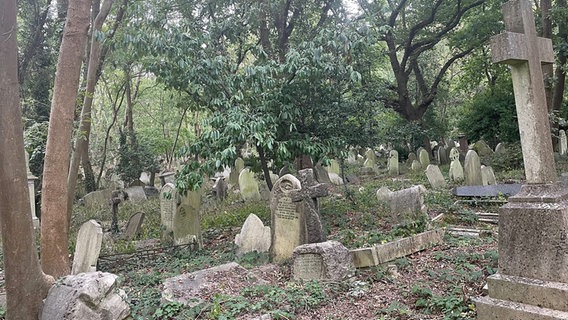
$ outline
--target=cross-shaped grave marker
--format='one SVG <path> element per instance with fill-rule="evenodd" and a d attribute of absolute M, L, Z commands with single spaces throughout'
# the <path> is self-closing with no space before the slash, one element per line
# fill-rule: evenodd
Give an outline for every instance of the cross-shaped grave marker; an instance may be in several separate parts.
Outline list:
<path fill-rule="evenodd" d="M 551 39 L 537 37 L 531 4 L 527 1 L 516 0 L 505 3 L 502 8 L 503 9 L 506 32 L 502 33 L 491 38 L 491 47 L 493 63 L 505 63 L 510 65 L 512 76 L 525 171 L 528 184 L 538 184 L 549 183 L 557 180 L 550 130 L 541 64 L 552 63 L 554 60 Z"/>
<path fill-rule="evenodd" d="M 302 188 L 299 190 L 292 191 L 291 196 L 293 202 L 303 202 L 303 209 L 306 221 L 307 237 L 307 242 L 312 243 L 325 242 L 326 238 L 319 213 L 318 198 L 328 196 L 329 192 L 329 185 L 324 183 L 317 183 L 312 169 L 302 169 L 298 173 Z"/>

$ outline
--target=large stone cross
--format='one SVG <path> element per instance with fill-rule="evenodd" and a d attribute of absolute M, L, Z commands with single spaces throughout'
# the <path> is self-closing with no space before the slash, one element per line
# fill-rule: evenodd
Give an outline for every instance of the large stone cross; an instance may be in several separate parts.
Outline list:
<path fill-rule="evenodd" d="M 293 202 L 302 202 L 303 206 L 302 209 L 306 219 L 307 239 L 306 239 L 308 243 L 317 243 L 326 241 L 326 237 L 323 228 L 319 214 L 318 198 L 321 197 L 328 196 L 329 192 L 329 186 L 330 185 L 316 182 L 312 169 L 305 169 L 298 171 L 299 179 L 301 183 L 301 189 L 296 191 L 292 191 L 291 196 Z"/>
<path fill-rule="evenodd" d="M 531 5 L 528 0 L 513 0 L 503 4 L 503 9 L 506 32 L 502 33 L 491 38 L 492 60 L 496 63 L 505 63 L 510 65 L 522 148 L 525 171 L 528 184 L 543 184 L 553 182 L 557 180 L 546 101 L 542 69 L 541 64 L 554 62 L 551 39 L 537 37 Z"/>

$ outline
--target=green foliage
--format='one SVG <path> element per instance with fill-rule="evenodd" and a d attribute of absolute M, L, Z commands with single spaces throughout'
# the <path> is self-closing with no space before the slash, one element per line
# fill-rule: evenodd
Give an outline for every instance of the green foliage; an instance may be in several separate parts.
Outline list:
<path fill-rule="evenodd" d="M 149 171 L 158 172 L 159 170 L 156 159 L 154 155 L 143 141 L 137 141 L 132 135 L 132 133 L 129 134 L 121 132 L 120 137 L 118 173 L 127 186 L 128 185 L 139 178 L 141 173 L 144 171 Z"/>
<path fill-rule="evenodd" d="M 270 209 L 265 202 L 259 201 L 253 202 L 237 202 L 225 207 L 225 210 L 218 212 L 217 211 L 204 214 L 201 220 L 202 227 L 203 229 L 216 228 L 228 228 L 241 227 L 248 216 L 252 213 L 256 214 L 265 224 L 269 224 L 270 220 Z"/>
<path fill-rule="evenodd" d="M 520 142 L 506 144 L 507 152 L 501 154 L 497 157 L 493 157 L 492 163 L 492 167 L 499 172 L 508 171 L 523 168 L 523 157 Z"/>
<path fill-rule="evenodd" d="M 48 122 L 36 122 L 26 129 L 24 133 L 24 144 L 25 148 L 29 155 L 29 162 L 30 170 L 36 177 L 41 177 L 43 173 L 43 165 L 45 154 L 45 149 L 47 141 Z"/>

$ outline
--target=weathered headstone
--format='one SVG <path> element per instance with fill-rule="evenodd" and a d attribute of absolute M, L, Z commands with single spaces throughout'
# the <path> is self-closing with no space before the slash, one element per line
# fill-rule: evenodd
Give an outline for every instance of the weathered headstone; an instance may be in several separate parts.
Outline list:
<path fill-rule="evenodd" d="M 124 290 L 117 290 L 118 276 L 113 274 L 100 272 L 90 272 L 76 275 L 69 275 L 59 280 L 51 287 L 45 300 L 41 312 L 40 320 L 75 320 L 79 319 L 98 320 L 121 320 L 130 318 L 130 308 L 127 302 L 125 302 L 126 295 Z"/>
<path fill-rule="evenodd" d="M 319 209 L 318 198 L 327 196 L 329 192 L 329 185 L 327 184 L 319 183 L 315 180 L 312 169 L 303 169 L 298 172 L 301 189 L 297 190 L 291 192 L 292 200 L 301 203 L 300 210 L 302 211 L 299 213 L 305 217 L 307 235 L 306 239 L 307 243 L 324 242 L 326 238 L 319 213 Z"/>
<path fill-rule="evenodd" d="M 200 222 L 201 194 L 201 190 L 197 190 L 195 191 L 187 191 L 187 196 L 180 196 L 181 201 L 177 208 L 176 212 L 173 218 L 173 230 L 174 244 L 176 245 L 191 244 L 196 244 L 198 248 L 202 248 L 203 244 Z"/>
<path fill-rule="evenodd" d="M 173 242 L 173 222 L 177 207 L 179 202 L 179 198 L 177 190 L 172 183 L 167 183 L 161 188 L 160 195 L 160 210 L 162 233 L 162 239 L 166 242 Z"/>
<path fill-rule="evenodd" d="M 334 159 L 333 158 L 330 162 L 329 166 L 325 167 L 328 173 L 334 173 L 339 175 L 340 173 L 340 165 L 338 161 Z"/>
<path fill-rule="evenodd" d="M 94 191 L 89 193 L 83 197 L 83 202 L 86 207 L 90 207 L 107 206 L 109 200 L 111 196 L 111 191 L 110 189 L 106 189 L 104 190 L 100 190 Z"/>
<path fill-rule="evenodd" d="M 318 181 L 321 183 L 331 183 L 330 177 L 328 171 L 329 169 L 324 168 L 320 163 L 316 163 L 314 166 L 314 169 L 317 181 Z"/>
<path fill-rule="evenodd" d="M 363 167 L 368 168 L 372 168 L 374 171 L 377 163 L 377 158 L 373 149 L 368 149 L 365 154 L 365 160 L 363 164 Z"/>
<path fill-rule="evenodd" d="M 159 175 L 161 186 L 163 186 L 168 183 L 172 183 L 173 185 L 175 178 L 175 172 L 171 172 L 167 171 L 169 172 L 164 172 Z"/>
<path fill-rule="evenodd" d="M 234 166 L 231 170 L 231 172 L 229 176 L 229 183 L 233 185 L 237 185 L 238 183 L 240 173 L 244 168 L 244 160 L 240 157 L 235 160 Z"/>
<path fill-rule="evenodd" d="M 334 173 L 330 173 L 329 176 L 330 182 L 335 185 L 339 186 L 344 184 L 344 182 L 340 175 Z"/>
<path fill-rule="evenodd" d="M 496 184 L 496 180 L 494 172 L 491 166 L 481 166 L 482 184 L 485 185 L 494 185 Z"/>
<path fill-rule="evenodd" d="M 224 177 L 217 177 L 212 188 L 213 189 L 213 193 L 216 199 L 221 200 L 225 199 L 227 197 L 228 187 Z"/>
<path fill-rule="evenodd" d="M 494 155 L 497 156 L 501 156 L 506 154 L 507 153 L 507 149 L 504 143 L 498 143 L 495 148 Z"/>
<path fill-rule="evenodd" d="M 271 228 L 267 226 L 264 226 L 263 222 L 254 214 L 250 214 L 245 221 L 239 234 L 237 234 L 234 241 L 237 246 L 237 250 L 236 252 L 238 256 L 252 251 L 261 252 L 269 252 L 271 241 Z"/>
<path fill-rule="evenodd" d="M 399 175 L 399 165 L 398 152 L 395 150 L 391 150 L 389 153 L 388 166 L 390 175 Z"/>
<path fill-rule="evenodd" d="M 448 155 L 448 152 L 444 146 L 440 146 L 437 151 L 438 155 L 439 164 L 441 165 L 445 165 L 450 163 Z"/>
<path fill-rule="evenodd" d="M 431 164 L 427 166 L 426 170 L 426 174 L 429 182 L 433 189 L 444 188 L 446 187 L 446 182 L 438 166 Z"/>
<path fill-rule="evenodd" d="M 376 195 L 378 201 L 386 203 L 389 199 L 392 192 L 388 187 L 384 186 L 377 190 Z"/>
<path fill-rule="evenodd" d="M 143 186 L 133 186 L 128 188 L 124 189 L 124 191 L 127 195 L 127 199 L 130 201 L 137 202 L 142 202 L 147 200 L 146 194 Z"/>
<path fill-rule="evenodd" d="M 567 136 L 565 130 L 560 130 L 559 133 L 559 151 L 560 155 L 566 155 L 568 150 L 568 143 Z"/>
<path fill-rule="evenodd" d="M 252 201 L 261 200 L 261 195 L 260 195 L 258 182 L 255 177 L 253 172 L 251 172 L 249 168 L 244 168 L 241 172 L 239 176 L 239 186 L 241 197 L 244 201 Z"/>
<path fill-rule="evenodd" d="M 142 212 L 138 212 L 133 215 L 130 218 L 126 226 L 125 231 L 122 237 L 124 239 L 129 240 L 133 239 L 140 233 L 142 224 L 144 220 L 145 214 Z"/>
<path fill-rule="evenodd" d="M 307 244 L 296 247 L 293 253 L 293 280 L 323 280 L 340 281 L 344 279 L 350 271 L 354 269 L 352 258 L 349 250 L 340 243 L 336 241 L 326 241 L 326 242 Z"/>
<path fill-rule="evenodd" d="M 295 177 L 287 173 L 279 179 L 273 187 L 270 204 L 271 214 L 271 228 L 272 232 L 271 237 L 272 238 L 270 252 L 274 262 L 280 262 L 291 258 L 294 248 L 307 242 L 305 217 L 300 214 L 302 204 L 297 202 L 293 202 L 292 197 L 293 192 L 301 189 L 300 181 Z"/>
<path fill-rule="evenodd" d="M 408 168 L 411 168 L 413 161 L 416 161 L 417 159 L 417 157 L 415 153 L 412 152 L 408 154 L 408 157 L 406 161 L 406 164 Z"/>
<path fill-rule="evenodd" d="M 480 158 L 491 158 L 493 155 L 493 151 L 489 146 L 484 140 L 478 140 L 473 146 L 473 150 L 475 150 L 478 154 Z"/>
<path fill-rule="evenodd" d="M 415 171 L 419 171 L 423 168 L 422 167 L 421 163 L 417 160 L 413 160 L 411 166 L 411 170 L 417 172 Z"/>
<path fill-rule="evenodd" d="M 450 154 L 450 159 L 451 159 L 449 171 L 449 179 L 456 182 L 459 182 L 464 180 L 464 170 L 459 159 L 460 158 L 460 154 L 457 148 L 456 149 L 455 147 L 451 149 Z"/>
<path fill-rule="evenodd" d="M 483 185 L 482 177 L 481 172 L 481 165 L 479 157 L 474 150 L 469 150 L 466 155 L 464 165 L 464 183 L 467 185 Z"/>
<path fill-rule="evenodd" d="M 568 310 L 565 297 L 568 297 L 568 238 L 566 234 L 568 227 L 568 190 L 558 183 L 550 135 L 550 130 L 541 64 L 554 62 L 551 40 L 537 37 L 532 7 L 528 0 L 512 0 L 503 5 L 506 32 L 491 38 L 491 43 L 493 61 L 509 63 L 512 76 L 526 178 L 527 182 L 516 196 L 510 197 L 507 204 L 499 210 L 499 272 L 487 278 L 489 296 L 475 299 L 478 319 L 568 319 Z"/>
<path fill-rule="evenodd" d="M 409 188 L 388 193 L 389 190 L 381 188 L 377 193 L 377 197 L 380 201 L 384 202 L 389 210 L 391 223 L 398 224 L 408 219 L 412 220 L 416 218 L 420 215 L 426 213 L 426 208 L 424 205 L 424 199 L 423 195 L 426 189 L 423 185 L 419 185 Z"/>
<path fill-rule="evenodd" d="M 89 220 L 82 225 L 78 232 L 71 274 L 79 274 L 79 273 L 96 271 L 96 265 L 100 253 L 103 235 L 102 228 L 95 220 Z"/>
<path fill-rule="evenodd" d="M 420 163 L 422 167 L 422 168 L 426 168 L 430 163 L 430 158 L 428 153 L 425 149 L 421 148 L 419 153 L 418 155 Z"/>

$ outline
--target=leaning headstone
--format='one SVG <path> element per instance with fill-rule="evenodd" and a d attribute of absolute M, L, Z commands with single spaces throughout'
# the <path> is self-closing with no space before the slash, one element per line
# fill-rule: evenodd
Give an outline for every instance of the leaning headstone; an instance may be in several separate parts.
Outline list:
<path fill-rule="evenodd" d="M 237 185 L 238 183 L 240 173 L 244 168 L 244 160 L 240 157 L 235 160 L 234 169 L 233 167 L 229 176 L 229 183 L 233 185 Z"/>
<path fill-rule="evenodd" d="M 451 149 L 450 154 L 450 159 L 451 159 L 449 171 L 449 179 L 455 182 L 460 182 L 464 180 L 464 170 L 459 159 L 460 158 L 460 154 L 457 148 L 456 149 L 455 147 Z"/>
<path fill-rule="evenodd" d="M 412 220 L 425 213 L 426 213 L 426 208 L 424 205 L 424 199 L 423 195 L 426 190 L 425 186 L 419 185 L 410 188 L 388 193 L 384 189 L 380 195 L 377 191 L 377 198 L 386 198 L 385 201 L 390 214 L 389 216 L 392 223 L 397 224 L 401 223 L 408 219 Z"/>
<path fill-rule="evenodd" d="M 413 161 L 418 160 L 416 154 L 412 152 L 408 154 L 408 157 L 406 161 L 406 164 L 408 168 L 411 168 Z"/>
<path fill-rule="evenodd" d="M 228 187 L 224 177 L 218 177 L 216 178 L 212 188 L 213 192 L 214 195 L 217 200 L 223 200 L 227 197 Z"/>
<path fill-rule="evenodd" d="M 71 274 L 76 274 L 95 271 L 98 258 L 100 253 L 103 235 L 102 228 L 95 220 L 89 220 L 82 225 L 78 232 Z"/>
<path fill-rule="evenodd" d="M 89 193 L 83 197 L 83 202 L 86 207 L 106 206 L 111 196 L 111 190 L 109 189 L 104 189 L 106 190 L 102 190 L 94 191 Z"/>
<path fill-rule="evenodd" d="M 426 170 L 426 174 L 429 182 L 433 189 L 443 188 L 446 187 L 446 182 L 438 166 L 431 164 L 427 166 Z"/>
<path fill-rule="evenodd" d="M 484 140 L 480 140 L 474 144 L 472 148 L 476 151 L 481 158 L 491 158 L 493 155 L 493 151 L 489 146 Z"/>
<path fill-rule="evenodd" d="M 420 163 L 422 167 L 422 168 L 426 168 L 430 163 L 430 159 L 428 153 L 425 149 L 420 149 L 419 155 L 418 155 Z"/>
<path fill-rule="evenodd" d="M 491 166 L 481 166 L 481 170 L 482 180 L 483 185 L 494 185 L 496 184 L 496 180 L 495 175 Z"/>
<path fill-rule="evenodd" d="M 466 155 L 464 163 L 464 181 L 466 185 L 483 185 L 483 182 L 481 172 L 481 165 L 480 160 L 477 154 L 474 150 L 469 150 Z"/>
<path fill-rule="evenodd" d="M 296 247 L 293 253 L 293 280 L 318 280 L 341 281 L 354 269 L 352 258 L 349 250 L 340 243 L 336 241 L 329 241 L 320 243 L 306 244 Z"/>
<path fill-rule="evenodd" d="M 143 186 L 135 186 L 124 189 L 124 192 L 126 192 L 128 200 L 134 202 L 142 202 L 147 200 L 146 194 Z"/>
<path fill-rule="evenodd" d="M 340 165 L 338 161 L 334 159 L 333 158 L 330 162 L 329 166 L 325 167 L 328 173 L 334 173 L 339 175 L 340 173 Z"/>
<path fill-rule="evenodd" d="M 307 243 L 324 242 L 326 238 L 323 228 L 323 226 L 319 212 L 318 198 L 327 196 L 329 193 L 329 185 L 327 184 L 319 183 L 315 180 L 312 169 L 303 169 L 298 172 L 301 189 L 292 191 L 291 194 L 293 202 L 299 202 L 301 205 L 299 214 L 304 217 L 306 224 L 306 228 L 307 234 L 306 239 Z"/>
<path fill-rule="evenodd" d="M 241 197 L 244 201 L 252 201 L 261 200 L 261 195 L 260 195 L 258 182 L 254 176 L 254 173 L 250 171 L 250 169 L 246 168 L 241 171 L 239 178 L 239 186 Z"/>
<path fill-rule="evenodd" d="M 187 191 L 187 195 L 181 197 L 181 202 L 177 207 L 177 209 L 173 218 L 173 229 L 174 245 L 196 244 L 198 248 L 203 248 L 203 243 L 200 222 L 201 194 L 201 190 L 194 191 Z"/>
<path fill-rule="evenodd" d="M 568 150 L 568 143 L 567 136 L 565 130 L 560 130 L 559 133 L 559 151 L 560 155 L 566 155 L 566 154 Z"/>
<path fill-rule="evenodd" d="M 506 32 L 491 38 L 492 57 L 494 62 L 503 62 L 510 65 L 518 120 L 526 179 L 526 183 L 517 195 L 509 198 L 507 204 L 499 209 L 499 267 L 497 273 L 487 278 L 489 296 L 476 298 L 477 319 L 568 319 L 566 300 L 568 293 L 568 245 L 566 233 L 568 226 L 568 190 L 558 183 L 551 138 L 542 68 L 543 63 L 550 64 L 555 60 L 551 39 L 537 38 L 532 5 L 529 0 L 513 0 L 502 5 Z"/>
<path fill-rule="evenodd" d="M 295 177 L 287 173 L 279 179 L 273 187 L 270 203 L 271 215 L 271 245 L 270 252 L 274 262 L 281 262 L 291 258 L 294 248 L 306 242 L 305 218 L 300 213 L 302 204 L 292 200 L 292 192 L 301 189 L 300 181 Z"/>
<path fill-rule="evenodd" d="M 179 202 L 179 198 L 177 190 L 172 183 L 168 183 L 162 187 L 160 193 L 160 211 L 162 234 L 162 239 L 166 242 L 173 242 L 173 222 L 177 207 Z"/>
<path fill-rule="evenodd" d="M 329 175 L 329 179 L 332 184 L 339 186 L 344 184 L 344 182 L 340 175 L 334 173 L 330 173 Z"/>
<path fill-rule="evenodd" d="M 365 158 L 366 160 L 370 160 L 370 163 L 376 164 L 377 160 L 376 154 L 375 154 L 374 150 L 369 148 L 365 153 Z"/>
<path fill-rule="evenodd" d="M 138 212 L 133 215 L 130 218 L 126 226 L 125 231 L 122 237 L 123 239 L 127 240 L 131 240 L 133 239 L 140 233 L 142 224 L 144 220 L 145 214 L 142 212 Z"/>
<path fill-rule="evenodd" d="M 320 163 L 316 163 L 314 166 L 314 169 L 317 181 L 318 181 L 321 183 L 331 183 L 330 177 L 328 171 L 329 169 L 324 168 Z"/>
<path fill-rule="evenodd" d="M 501 156 L 507 153 L 507 149 L 504 143 L 498 143 L 495 148 L 494 155 L 497 156 Z"/>
<path fill-rule="evenodd" d="M 90 272 L 76 275 L 69 275 L 59 280 L 51 287 L 45 300 L 41 312 L 40 320 L 74 320 L 78 319 L 99 320 L 122 320 L 130 317 L 130 308 L 127 302 L 125 302 L 126 295 L 124 290 L 117 290 L 118 276 L 113 274 L 100 272 Z"/>
<path fill-rule="evenodd" d="M 254 214 L 250 214 L 245 221 L 239 234 L 237 234 L 234 241 L 237 247 L 236 254 L 240 256 L 246 253 L 255 251 L 260 253 L 269 251 L 271 242 L 271 228 L 267 226 L 264 226 L 263 222 Z"/>
<path fill-rule="evenodd" d="M 399 165 L 398 152 L 395 150 L 391 150 L 389 153 L 388 166 L 390 175 L 399 175 Z"/>

